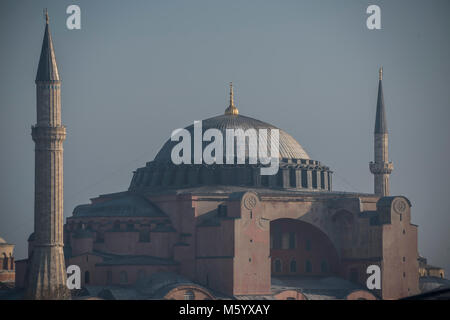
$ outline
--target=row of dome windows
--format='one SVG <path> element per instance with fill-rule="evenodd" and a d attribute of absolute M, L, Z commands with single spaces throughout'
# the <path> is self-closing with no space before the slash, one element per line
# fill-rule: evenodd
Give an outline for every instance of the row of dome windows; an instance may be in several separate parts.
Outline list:
<path fill-rule="evenodd" d="M 285 169 L 281 168 L 275 177 L 264 175 L 260 176 L 260 168 L 233 168 L 233 174 L 225 168 L 217 169 L 212 169 L 203 167 L 186 169 L 186 167 L 178 169 L 169 167 L 165 169 L 151 169 L 147 168 L 139 170 L 135 173 L 130 187 L 173 186 L 206 185 L 219 185 L 223 184 L 228 185 L 256 186 L 271 187 L 317 189 L 331 190 L 331 172 L 320 170 L 311 170 L 292 168 Z"/>

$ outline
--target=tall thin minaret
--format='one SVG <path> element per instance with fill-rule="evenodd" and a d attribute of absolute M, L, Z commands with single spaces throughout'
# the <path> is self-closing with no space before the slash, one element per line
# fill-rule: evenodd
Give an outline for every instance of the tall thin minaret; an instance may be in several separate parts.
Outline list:
<path fill-rule="evenodd" d="M 370 163 L 370 170 L 373 175 L 374 173 L 374 194 L 381 196 L 389 196 L 390 190 L 389 177 L 393 169 L 393 163 L 388 160 L 388 133 L 386 119 L 384 100 L 382 84 L 383 70 L 381 67 L 379 73 L 379 80 L 378 97 L 376 115 L 374 135 L 374 161 Z"/>
<path fill-rule="evenodd" d="M 50 35 L 48 15 L 45 11 L 46 25 L 36 79 L 37 105 L 37 124 L 32 127 L 32 137 L 35 143 L 35 196 L 34 219 L 34 243 L 29 259 L 26 284 L 25 299 L 70 299 L 70 293 L 66 285 L 66 273 L 63 249 L 63 142 L 66 136 L 66 129 L 61 123 L 61 109 L 60 88 L 61 82 L 59 77 L 51 35 Z"/>

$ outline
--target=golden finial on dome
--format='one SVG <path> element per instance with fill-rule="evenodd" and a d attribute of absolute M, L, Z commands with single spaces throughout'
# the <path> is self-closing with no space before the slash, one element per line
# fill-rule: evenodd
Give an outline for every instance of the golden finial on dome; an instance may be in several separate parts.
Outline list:
<path fill-rule="evenodd" d="M 379 72 L 379 80 L 381 81 L 383 77 L 383 67 L 380 67 Z"/>
<path fill-rule="evenodd" d="M 230 97 L 229 106 L 225 111 L 225 115 L 238 115 L 239 113 L 238 109 L 235 107 L 234 102 L 234 95 L 232 82 L 230 82 Z"/>

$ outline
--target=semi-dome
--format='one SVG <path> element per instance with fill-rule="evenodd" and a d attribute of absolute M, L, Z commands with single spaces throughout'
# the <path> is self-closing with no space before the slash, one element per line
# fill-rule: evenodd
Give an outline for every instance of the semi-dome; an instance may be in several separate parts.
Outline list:
<path fill-rule="evenodd" d="M 288 189 L 299 189 L 327 191 L 331 190 L 331 172 L 328 167 L 324 166 L 318 161 L 312 160 L 300 144 L 290 135 L 281 129 L 262 121 L 249 117 L 241 115 L 234 104 L 232 85 L 230 83 L 230 103 L 224 114 L 201 121 L 202 137 L 194 137 L 195 123 L 185 128 L 190 134 L 191 158 L 191 163 L 174 164 L 172 160 L 172 151 L 185 137 L 178 141 L 167 140 L 153 161 L 147 163 L 145 167 L 137 169 L 134 173 L 130 186 L 130 191 L 167 188 L 186 188 L 205 185 L 215 185 L 261 187 Z M 203 135 L 207 129 L 217 129 L 222 135 L 224 161 L 222 165 L 216 158 L 215 163 L 211 164 L 202 163 L 198 164 L 193 160 L 194 152 L 194 142 L 198 139 L 203 141 L 202 151 L 212 142 L 203 140 Z M 261 175 L 261 168 L 268 166 L 262 161 L 250 161 L 249 150 L 259 150 L 258 143 L 267 143 L 266 157 L 273 157 L 270 144 L 271 138 L 271 132 L 275 129 L 279 130 L 279 154 L 278 172 L 274 175 Z M 238 164 L 236 158 L 239 153 L 238 147 L 243 148 L 237 142 L 237 138 L 242 137 L 250 129 L 255 129 L 256 139 L 245 137 L 245 164 Z M 227 155 L 227 129 L 234 129 L 235 140 L 233 156 L 234 160 L 233 165 L 226 161 Z M 261 133 L 260 129 L 266 129 L 266 135 Z"/>

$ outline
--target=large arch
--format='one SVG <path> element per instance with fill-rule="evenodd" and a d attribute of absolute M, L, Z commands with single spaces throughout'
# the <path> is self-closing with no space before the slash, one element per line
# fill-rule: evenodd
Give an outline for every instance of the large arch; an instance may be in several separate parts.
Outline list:
<path fill-rule="evenodd" d="M 309 223 L 299 220 L 287 218 L 280 218 L 270 222 L 270 240 L 271 276 L 324 276 L 337 275 L 339 272 L 339 255 L 333 243 L 326 234 L 317 227 Z"/>

